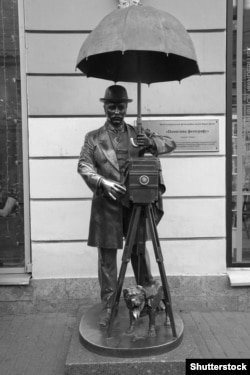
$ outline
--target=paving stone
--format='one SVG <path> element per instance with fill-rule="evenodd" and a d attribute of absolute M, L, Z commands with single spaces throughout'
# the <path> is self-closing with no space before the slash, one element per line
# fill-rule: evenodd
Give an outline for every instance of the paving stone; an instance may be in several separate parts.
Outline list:
<path fill-rule="evenodd" d="M 185 358 L 250 358 L 250 312 L 220 311 L 196 311 L 180 313 L 184 323 L 184 337 L 181 345 L 172 351 L 165 354 L 136 358 L 117 358 L 98 355 L 89 351 L 80 344 L 78 335 L 79 319 L 90 306 L 82 306 L 78 319 L 71 313 L 47 312 L 32 314 L 6 315 L 0 316 L 0 374 L 9 375 L 64 375 L 93 374 L 124 375 L 131 374 L 136 375 L 141 374 L 150 375 L 159 374 L 180 375 L 185 374 Z"/>
<path fill-rule="evenodd" d="M 47 314 L 30 314 L 13 316 L 11 320 L 4 320 L 0 319 L 0 322 L 6 323 L 6 328 L 2 334 L 0 346 L 0 373 L 6 375 L 63 375 L 64 371 L 64 365 L 71 336 L 73 327 L 75 322 L 75 318 L 61 313 L 51 313 Z"/>

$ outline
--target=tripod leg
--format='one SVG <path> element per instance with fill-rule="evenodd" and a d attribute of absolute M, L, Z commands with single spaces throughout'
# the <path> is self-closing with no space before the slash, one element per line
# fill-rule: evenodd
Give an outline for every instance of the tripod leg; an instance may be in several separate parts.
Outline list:
<path fill-rule="evenodd" d="M 139 237 L 137 247 L 138 264 L 137 275 L 137 282 L 140 286 L 144 284 L 143 280 L 145 279 L 142 274 L 142 273 L 144 269 L 143 265 L 143 261 L 145 257 L 145 252 L 146 232 L 146 216 L 145 207 L 142 207 L 142 211 L 140 217 L 140 225 L 138 229 L 138 233 Z"/>
<path fill-rule="evenodd" d="M 153 209 L 151 203 L 147 208 L 147 214 L 149 221 L 150 230 L 152 237 L 152 241 L 154 249 L 156 261 L 157 261 L 160 273 L 165 299 L 167 304 L 170 321 L 173 335 L 175 337 L 177 337 L 176 329 L 175 324 L 173 313 L 170 293 L 164 266 L 162 253 L 161 250 L 160 243 L 157 231 L 156 223 L 155 222 Z"/>
<path fill-rule="evenodd" d="M 134 244 L 141 211 L 141 206 L 134 205 L 130 222 L 127 235 L 123 254 L 122 258 L 122 262 L 119 274 L 117 286 L 112 303 L 111 315 L 109 323 L 107 332 L 107 336 L 110 337 L 112 332 L 113 325 L 116 314 L 118 310 L 119 302 L 122 288 L 124 280 L 128 262 L 130 261 L 132 249 Z"/>

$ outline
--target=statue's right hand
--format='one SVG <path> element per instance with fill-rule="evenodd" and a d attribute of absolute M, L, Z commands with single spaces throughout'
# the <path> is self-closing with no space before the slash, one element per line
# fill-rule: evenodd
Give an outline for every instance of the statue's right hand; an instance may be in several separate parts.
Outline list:
<path fill-rule="evenodd" d="M 124 196 L 126 192 L 126 188 L 122 185 L 118 183 L 102 178 L 101 182 L 101 186 L 105 193 L 114 200 L 116 200 L 123 197 Z"/>

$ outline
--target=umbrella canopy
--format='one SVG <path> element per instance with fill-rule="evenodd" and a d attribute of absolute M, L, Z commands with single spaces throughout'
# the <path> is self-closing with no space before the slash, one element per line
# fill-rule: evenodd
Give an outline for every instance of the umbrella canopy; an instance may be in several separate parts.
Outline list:
<path fill-rule="evenodd" d="M 100 78 L 116 82 L 120 81 L 127 82 L 138 82 L 150 84 L 156 82 L 180 80 L 191 75 L 200 73 L 192 40 L 182 24 L 173 16 L 168 13 L 149 6 L 137 6 L 133 5 L 122 9 L 118 9 L 107 15 L 89 35 L 83 44 L 79 52 L 76 65 L 86 76 Z"/>

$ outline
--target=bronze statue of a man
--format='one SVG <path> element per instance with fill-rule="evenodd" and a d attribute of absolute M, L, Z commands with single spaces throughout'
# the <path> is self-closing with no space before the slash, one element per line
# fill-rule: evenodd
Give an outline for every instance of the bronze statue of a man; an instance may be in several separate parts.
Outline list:
<path fill-rule="evenodd" d="M 108 326 L 111 312 L 112 300 L 117 284 L 117 249 L 123 249 L 123 240 L 126 236 L 132 211 L 132 204 L 129 200 L 125 185 L 125 172 L 129 158 L 137 158 L 142 148 L 156 156 L 174 151 L 176 144 L 171 138 L 157 135 L 147 130 L 137 134 L 137 129 L 123 121 L 127 111 L 128 103 L 132 101 L 128 97 L 126 89 L 119 85 L 113 85 L 106 89 L 104 98 L 99 99 L 104 103 L 104 110 L 107 118 L 105 124 L 101 127 L 88 133 L 81 151 L 78 164 L 78 171 L 93 192 L 93 196 L 89 230 L 88 245 L 98 248 L 98 274 L 101 292 L 101 298 L 104 310 L 100 320 L 100 327 Z M 147 250 L 140 268 L 144 284 L 149 283 L 152 278 Z M 160 173 L 159 190 L 159 197 L 155 208 L 156 222 L 158 223 L 163 214 L 163 210 L 161 194 L 166 190 Z M 136 250 L 137 246 L 135 242 L 131 257 L 131 261 L 137 283 L 138 256 Z M 140 147 L 134 148 L 129 139 L 134 137 Z"/>

